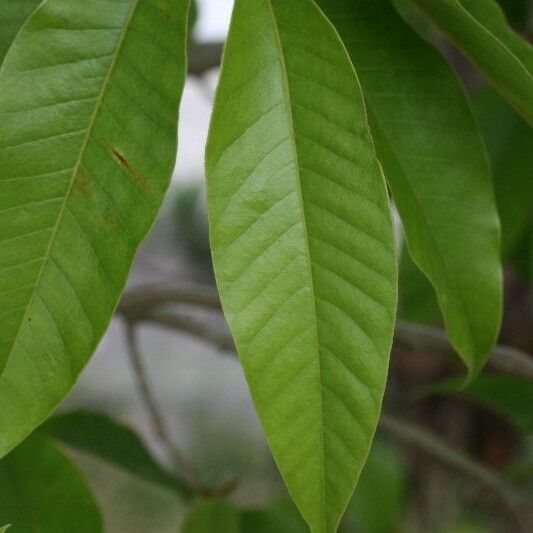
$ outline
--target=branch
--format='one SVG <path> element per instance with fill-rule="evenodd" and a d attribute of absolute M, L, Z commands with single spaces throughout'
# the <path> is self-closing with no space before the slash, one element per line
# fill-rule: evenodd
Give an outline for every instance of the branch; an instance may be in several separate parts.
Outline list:
<path fill-rule="evenodd" d="M 417 449 L 446 466 L 468 477 L 498 497 L 508 510 L 520 521 L 528 521 L 527 503 L 526 498 L 505 480 L 495 471 L 485 466 L 452 447 L 439 437 L 420 427 L 388 415 L 382 414 L 379 424 L 380 431 L 387 435 L 404 444 Z"/>
<path fill-rule="evenodd" d="M 167 451 L 176 462 L 190 487 L 197 493 L 201 493 L 202 489 L 197 479 L 195 474 L 184 457 L 174 443 L 162 416 L 154 394 L 150 387 L 139 349 L 135 329 L 131 322 L 126 321 L 126 337 L 130 361 L 142 399 L 150 419 L 154 432 Z"/>
<path fill-rule="evenodd" d="M 436 327 L 420 325 L 399 320 L 396 325 L 395 336 L 395 345 L 411 351 L 424 352 L 450 357 L 457 355 L 449 343 L 443 330 Z M 488 363 L 493 369 L 505 374 L 509 374 L 533 381 L 533 358 L 520 350 L 506 346 L 496 345 L 492 350 L 489 356 Z"/>
<path fill-rule="evenodd" d="M 224 42 L 214 42 L 200 43 L 193 41 L 189 42 L 188 57 L 188 73 L 195 76 L 200 76 L 212 69 L 216 68 L 220 65 Z"/>
<path fill-rule="evenodd" d="M 211 287 L 193 284 L 185 284 L 171 287 L 141 287 L 125 294 L 119 306 L 119 312 L 130 319 L 152 322 L 182 330 L 204 340 L 224 350 L 232 349 L 233 343 L 229 331 L 213 335 L 209 333 L 209 327 L 191 319 L 187 319 L 182 315 L 178 317 L 171 317 L 170 313 L 161 314 L 152 312 L 158 307 L 170 304 L 196 306 L 210 310 L 221 311 L 221 305 L 217 291 Z M 456 356 L 456 353 L 448 341 L 445 332 L 439 328 L 411 323 L 399 320 L 396 325 L 395 338 L 395 346 L 411 351 L 428 352 L 448 357 Z M 496 345 L 490 353 L 488 363 L 492 368 L 502 373 L 517 376 L 533 382 L 533 358 L 520 350 L 506 346 Z"/>

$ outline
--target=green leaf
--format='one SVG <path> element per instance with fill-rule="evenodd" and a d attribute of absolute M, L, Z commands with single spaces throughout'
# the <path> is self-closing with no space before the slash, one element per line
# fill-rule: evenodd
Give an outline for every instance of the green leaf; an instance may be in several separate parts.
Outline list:
<path fill-rule="evenodd" d="M 239 533 L 239 517 L 237 512 L 231 504 L 222 500 L 203 500 L 192 507 L 186 516 L 184 524 L 181 530 L 182 533 Z"/>
<path fill-rule="evenodd" d="M 93 455 L 149 482 L 157 484 L 177 492 L 180 496 L 189 496 L 190 490 L 178 477 L 169 472 L 155 460 L 139 437 L 129 428 L 104 415 L 84 412 L 73 412 L 56 416 L 47 421 L 39 430 L 79 451 Z"/>
<path fill-rule="evenodd" d="M 530 176 L 533 165 L 533 131 L 491 87 L 477 93 L 473 101 L 473 109 L 487 146 L 492 165 L 495 194 L 502 227 L 502 254 L 505 259 L 509 258 L 520 244 L 528 230 L 533 226 L 533 181 Z"/>
<path fill-rule="evenodd" d="M 11 526 L 11 524 L 7 524 L 7 525 L 0 527 L 0 533 L 6 533 Z"/>
<path fill-rule="evenodd" d="M 91 494 L 80 473 L 50 439 L 34 435 L 25 441 L 0 462 L 0 523 L 8 522 L 12 524 L 12 531 L 18 533 L 93 533 L 104 532 L 102 518 Z"/>
<path fill-rule="evenodd" d="M 289 491 L 313 533 L 334 531 L 353 491 L 375 431 L 385 384 L 395 315 L 397 274 L 393 229 L 385 184 L 371 141 L 360 87 L 339 37 L 312 0 L 289 2 L 282 0 L 236 0 L 207 147 L 208 204 L 213 258 L 222 302 L 266 436 Z"/>
<path fill-rule="evenodd" d="M 533 434 L 533 388 L 530 381 L 512 376 L 486 374 L 478 377 L 464 388 L 461 380 L 457 378 L 451 378 L 442 382 L 431 385 L 422 389 L 422 394 L 448 394 L 468 399 L 492 410 L 505 418 L 519 431 L 526 434 Z"/>
<path fill-rule="evenodd" d="M 28 18 L 41 0 L 0 0 L 0 65 L 16 35 L 24 23 Z"/>
<path fill-rule="evenodd" d="M 478 67 L 498 90 L 523 116 L 529 123 L 533 125 L 533 47 L 510 28 L 500 7 L 494 0 L 409 0 L 433 21 Z"/>
<path fill-rule="evenodd" d="M 106 329 L 124 285 L 136 249 L 154 221 L 172 173 L 176 148 L 176 115 L 185 76 L 185 56 L 187 0 L 104 0 L 96 8 L 84 0 L 45 0 L 18 35 L 0 71 L 0 303 L 0 458 L 43 421 L 70 389 Z"/>
<path fill-rule="evenodd" d="M 431 281 L 435 288 L 451 342 L 467 366 L 471 377 L 475 375 L 483 365 L 498 333 L 501 313 L 501 270 L 499 248 L 499 223 L 485 150 L 463 90 L 456 76 L 441 55 L 403 22 L 389 0 L 322 0 L 321 4 L 341 35 L 359 75 L 368 106 L 376 149 L 402 219 L 408 248 L 415 262 Z"/>

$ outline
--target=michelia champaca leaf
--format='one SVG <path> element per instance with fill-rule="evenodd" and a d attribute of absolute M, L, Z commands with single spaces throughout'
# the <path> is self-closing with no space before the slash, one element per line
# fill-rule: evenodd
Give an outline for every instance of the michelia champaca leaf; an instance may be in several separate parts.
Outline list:
<path fill-rule="evenodd" d="M 40 0 L 0 0 L 0 64 L 19 30 L 35 8 L 39 5 Z"/>
<path fill-rule="evenodd" d="M 66 413 L 52 417 L 40 427 L 39 431 L 51 436 L 79 452 L 89 454 L 146 481 L 176 492 L 179 496 L 186 498 L 190 497 L 190 490 L 183 481 L 157 462 L 141 439 L 133 430 L 103 414 L 78 411 Z"/>
<path fill-rule="evenodd" d="M 415 5 L 435 23 L 474 62 L 500 92 L 522 115 L 529 123 L 533 125 L 533 47 L 509 27 L 501 8 L 495 0 L 409 0 Z"/>
<path fill-rule="evenodd" d="M 371 118 L 371 127 L 378 154 L 403 222 L 407 244 L 413 259 L 434 285 L 451 342 L 467 366 L 470 376 L 476 374 L 483 365 L 499 331 L 501 312 L 501 270 L 499 248 L 499 223 L 486 153 L 463 90 L 456 76 L 441 55 L 407 26 L 394 9 L 390 0 L 321 0 L 320 3 L 340 33 L 359 75 Z"/>
<path fill-rule="evenodd" d="M 339 36 L 312 0 L 237 0 L 225 53 L 207 149 L 208 202 L 211 244 L 217 280 L 223 305 L 256 406 L 273 453 L 291 495 L 314 533 L 334 531 L 348 502 L 367 455 L 378 419 L 387 372 L 395 312 L 397 279 L 394 237 L 385 182 L 374 152 L 359 83 Z"/>
<path fill-rule="evenodd" d="M 21 533 L 99 533 L 104 531 L 101 515 L 90 491 L 78 470 L 50 439 L 41 436 L 33 435 L 8 455 L 0 461 L 0 524 L 12 523 L 10 531 Z"/>
<path fill-rule="evenodd" d="M 188 0 L 101 0 L 96 7 L 85 0 L 45 0 L 19 34 L 6 57 L 0 75 L 0 457 L 6 453 L 42 421 L 71 388 L 105 330 L 119 298 L 136 249 L 153 222 L 169 182 L 175 160 L 177 111 L 185 76 L 185 52 Z"/>

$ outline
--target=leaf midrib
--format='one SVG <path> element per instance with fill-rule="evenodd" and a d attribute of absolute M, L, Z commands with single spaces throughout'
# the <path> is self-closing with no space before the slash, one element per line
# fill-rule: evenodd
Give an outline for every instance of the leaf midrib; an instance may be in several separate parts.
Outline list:
<path fill-rule="evenodd" d="M 103 105 L 104 98 L 106 94 L 120 54 L 133 19 L 141 0 L 134 0 L 133 4 L 124 24 L 124 28 L 121 33 L 116 45 L 115 51 L 112 56 L 107 73 L 103 81 L 100 93 L 95 103 L 95 108 L 88 124 L 87 131 L 81 146 L 79 156 L 73 169 L 71 178 L 57 217 L 48 245 L 29 300 L 24 313 L 21 319 L 14 339 L 9 352 L 2 368 L 0 368 L 0 378 L 3 376 L 9 360 L 17 344 L 29 311 L 31 309 L 34 299 L 51 256 L 51 252 L 60 226 L 67 208 L 68 202 L 71 196 L 75 180 L 78 174 L 94 128 Z"/>
<path fill-rule="evenodd" d="M 293 107 L 284 49 L 276 15 L 271 0 L 266 0 L 271 14 L 275 31 L 276 43 L 281 61 L 283 90 L 286 96 L 289 119 L 290 135 L 292 145 L 294 153 L 297 176 L 296 183 L 301 206 L 300 216 L 304 233 L 306 255 L 307 259 L 306 263 L 310 282 L 311 295 L 313 302 L 314 330 L 315 334 L 316 352 L 318 363 L 318 372 L 320 407 L 322 423 L 321 433 L 320 431 L 322 457 L 321 466 L 323 497 L 323 527 L 325 532 L 327 528 L 327 509 L 326 502 L 327 498 L 325 476 L 325 418 L 322 387 L 322 367 L 320 353 L 320 344 L 318 336 L 318 315 L 316 294 L 314 284 L 314 278 L 312 270 L 312 265 L 305 212 L 303 195 L 300 180 L 300 169 L 293 113 Z"/>

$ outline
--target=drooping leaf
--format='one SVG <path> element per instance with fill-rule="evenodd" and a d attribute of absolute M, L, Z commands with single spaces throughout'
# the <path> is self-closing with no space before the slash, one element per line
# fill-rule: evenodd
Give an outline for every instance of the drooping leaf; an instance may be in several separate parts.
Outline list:
<path fill-rule="evenodd" d="M 28 18 L 41 0 L 0 0 L 0 64 L 1 64 L 7 51 L 12 43 L 16 35 L 24 23 Z"/>
<path fill-rule="evenodd" d="M 49 438 L 34 435 L 24 441 L 21 445 L 0 461 L 0 522 L 12 524 L 10 531 L 18 533 L 94 533 L 104 532 L 102 518 L 94 500 L 81 474 Z"/>
<path fill-rule="evenodd" d="M 533 181 L 531 177 L 533 166 L 533 131 L 492 88 L 487 88 L 476 94 L 473 103 L 473 109 L 487 146 L 492 165 L 495 194 L 502 227 L 502 254 L 505 259 L 509 258 L 520 244 L 528 230 L 533 227 Z"/>
<path fill-rule="evenodd" d="M 509 26 L 501 9 L 495 0 L 409 0 L 433 21 L 480 69 L 500 92 L 522 115 L 529 123 L 533 125 L 533 47 Z"/>
<path fill-rule="evenodd" d="M 82 412 L 73 412 L 56 416 L 48 420 L 39 430 L 73 448 L 78 451 L 90 454 L 149 482 L 157 484 L 177 492 L 181 496 L 189 496 L 190 492 L 187 486 L 176 476 L 169 472 L 155 460 L 139 437 L 129 428 L 101 414 Z"/>
<path fill-rule="evenodd" d="M 396 266 L 394 237 L 386 189 L 369 133 L 360 87 L 339 37 L 312 0 L 237 0 L 225 53 L 207 151 L 207 172 L 211 246 L 221 298 L 257 409 L 278 466 L 297 506 L 314 533 L 333 532 L 348 502 L 368 452 L 376 426 L 386 379 L 396 301 Z"/>
<path fill-rule="evenodd" d="M 519 431 L 526 434 L 533 434 L 533 388 L 530 381 L 513 376 L 488 374 L 479 376 L 464 388 L 461 379 L 451 378 L 442 382 L 431 385 L 422 389 L 423 394 L 447 394 L 465 398 L 488 408 L 498 413 L 509 421 Z"/>
<path fill-rule="evenodd" d="M 235 508 L 229 503 L 223 500 L 205 500 L 199 502 L 191 508 L 186 517 L 182 529 L 182 533 L 239 533 L 239 516 Z"/>
<path fill-rule="evenodd" d="M 85 0 L 45 0 L 18 35 L 0 71 L 0 457 L 19 442 L 46 417 L 71 388 L 107 326 L 125 282 L 136 248 L 151 226 L 162 201 L 173 168 L 176 146 L 176 116 L 185 74 L 187 0 L 104 0 L 96 7 Z"/>
<path fill-rule="evenodd" d="M 501 269 L 499 251 L 499 223 L 484 146 L 458 79 L 441 55 L 407 26 L 395 11 L 390 0 L 320 0 L 321 4 L 340 33 L 359 75 L 368 106 L 376 149 L 402 219 L 408 248 L 415 262 L 431 281 L 435 288 L 451 342 L 466 364 L 472 377 L 482 367 L 498 333 L 501 313 Z"/>

